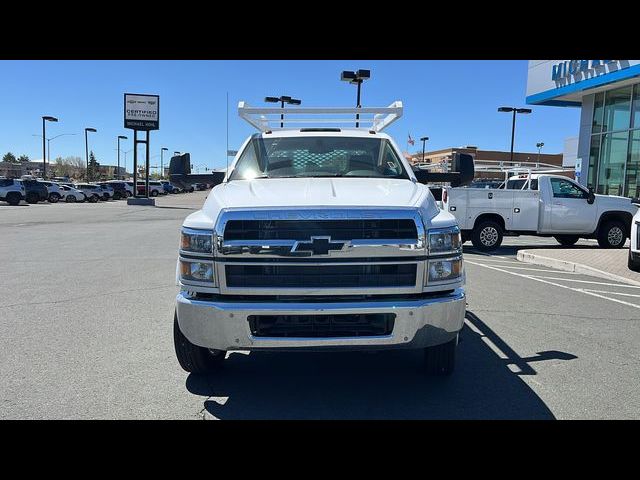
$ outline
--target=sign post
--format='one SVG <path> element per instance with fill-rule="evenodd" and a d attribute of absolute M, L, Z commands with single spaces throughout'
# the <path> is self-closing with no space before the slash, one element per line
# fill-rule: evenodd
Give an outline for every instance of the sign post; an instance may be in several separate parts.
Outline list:
<path fill-rule="evenodd" d="M 159 130 L 159 95 L 134 94 L 124 93 L 124 127 L 130 129 L 134 129 L 134 157 L 133 161 L 134 189 L 133 196 L 128 199 L 128 204 L 155 205 L 155 201 L 149 198 L 149 173 L 150 165 L 149 161 L 150 141 L 150 130 Z M 138 196 L 137 180 L 138 176 L 138 167 L 137 148 L 140 143 L 145 144 L 145 195 L 143 199 Z M 145 140 L 138 140 L 138 131 L 142 131 L 146 132 L 146 136 Z"/>

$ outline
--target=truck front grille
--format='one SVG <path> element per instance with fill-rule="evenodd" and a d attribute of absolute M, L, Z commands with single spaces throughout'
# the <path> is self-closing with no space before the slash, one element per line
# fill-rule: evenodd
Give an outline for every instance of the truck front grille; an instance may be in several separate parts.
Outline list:
<path fill-rule="evenodd" d="M 333 315 L 252 315 L 248 317 L 252 335 L 256 337 L 322 337 L 326 338 L 339 337 L 386 336 L 392 333 L 396 314 L 335 314 Z"/>
<path fill-rule="evenodd" d="M 353 219 L 351 220 L 229 220 L 224 229 L 224 240 L 293 240 L 308 241 L 311 237 L 328 236 L 335 240 L 388 239 L 417 239 L 416 225 L 412 219 Z"/>
<path fill-rule="evenodd" d="M 417 264 L 409 264 L 337 265 L 295 265 L 274 264 L 270 265 L 225 265 L 226 285 L 230 287 L 257 288 L 328 288 L 407 287 L 414 287 L 416 283 Z"/>

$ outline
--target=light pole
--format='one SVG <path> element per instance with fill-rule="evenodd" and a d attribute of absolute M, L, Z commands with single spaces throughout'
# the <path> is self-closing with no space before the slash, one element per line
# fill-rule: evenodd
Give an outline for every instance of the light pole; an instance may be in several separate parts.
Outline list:
<path fill-rule="evenodd" d="M 86 180 L 88 183 L 89 179 L 89 163 L 88 136 L 88 132 L 96 132 L 98 131 L 94 128 L 89 127 L 84 129 L 85 137 L 85 142 L 86 164 Z"/>
<path fill-rule="evenodd" d="M 357 103 L 356 108 L 361 108 L 361 86 L 363 81 L 370 78 L 370 70 L 363 70 L 362 69 L 355 71 L 343 71 L 341 74 L 341 80 L 349 82 L 351 84 L 357 84 Z M 359 113 L 356 114 L 356 128 L 360 127 L 359 126 Z"/>
<path fill-rule="evenodd" d="M 164 151 L 168 151 L 168 148 L 162 147 L 161 150 L 161 179 L 164 179 L 164 175 L 163 160 L 163 153 Z"/>
<path fill-rule="evenodd" d="M 127 141 L 128 137 L 123 135 L 119 135 L 117 138 L 117 172 L 116 177 L 118 177 L 120 173 L 120 140 L 122 139 Z"/>
<path fill-rule="evenodd" d="M 42 116 L 42 126 L 43 148 L 43 178 L 46 179 L 46 142 L 45 144 L 46 136 L 46 128 L 45 126 L 47 121 L 54 122 L 58 122 L 58 118 L 51 116 Z"/>
<path fill-rule="evenodd" d="M 425 161 L 425 145 L 427 140 L 429 140 L 429 137 L 423 137 L 419 139 L 423 142 L 422 162 L 424 165 Z"/>
<path fill-rule="evenodd" d="M 533 110 L 525 108 L 507 107 L 499 107 L 497 112 L 507 112 L 505 113 L 513 112 L 512 127 L 511 142 L 510 159 L 510 163 L 513 164 L 513 160 L 514 140 L 515 129 L 516 113 L 526 114 L 530 114 Z"/>
<path fill-rule="evenodd" d="M 270 103 L 281 103 L 281 108 L 284 108 L 285 103 L 295 105 L 301 105 L 301 100 L 293 98 L 289 96 L 281 96 L 279 97 L 265 97 L 265 102 Z M 281 113 L 281 120 L 280 127 L 283 128 L 284 113 Z"/>
<path fill-rule="evenodd" d="M 128 150 L 121 153 L 124 153 L 125 159 L 125 175 L 127 172 L 127 154 L 134 150 L 132 149 Z"/>
<path fill-rule="evenodd" d="M 536 144 L 537 149 L 538 147 L 538 152 L 537 167 L 539 168 L 540 159 L 540 155 L 542 147 L 544 146 L 544 142 L 540 142 Z"/>
<path fill-rule="evenodd" d="M 50 141 L 60 137 L 63 136 L 69 136 L 78 135 L 75 133 L 65 133 L 49 138 L 47 138 L 47 163 L 50 164 Z M 39 134 L 32 134 L 32 136 L 41 137 L 43 136 Z"/>

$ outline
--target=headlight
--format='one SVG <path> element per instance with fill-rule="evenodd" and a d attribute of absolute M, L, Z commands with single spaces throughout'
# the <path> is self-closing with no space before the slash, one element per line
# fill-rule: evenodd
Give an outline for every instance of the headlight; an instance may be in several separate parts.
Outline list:
<path fill-rule="evenodd" d="M 428 264 L 427 285 L 443 282 L 450 282 L 462 277 L 463 265 L 462 257 L 455 257 L 457 258 L 439 259 L 429 260 Z"/>
<path fill-rule="evenodd" d="M 428 231 L 428 248 L 430 254 L 457 253 L 461 251 L 461 238 L 459 226 L 453 226 L 444 228 L 432 229 Z"/>
<path fill-rule="evenodd" d="M 213 262 L 207 262 L 189 261 L 180 259 L 180 280 L 186 282 L 199 282 L 214 283 Z"/>
<path fill-rule="evenodd" d="M 213 254 L 213 232 L 210 230 L 198 230 L 186 228 L 183 228 L 181 232 L 181 250 L 185 252 L 199 254 Z"/>

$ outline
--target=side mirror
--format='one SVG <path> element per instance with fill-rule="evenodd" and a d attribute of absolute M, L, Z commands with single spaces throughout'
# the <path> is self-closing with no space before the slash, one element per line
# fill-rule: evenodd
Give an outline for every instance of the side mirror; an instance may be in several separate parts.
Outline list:
<path fill-rule="evenodd" d="M 473 157 L 469 154 L 455 153 L 452 159 L 451 171 L 447 173 L 441 173 L 431 172 L 427 170 L 414 169 L 414 174 L 418 183 L 426 184 L 436 182 L 449 182 L 452 187 L 456 187 L 468 185 L 474 180 L 475 172 Z"/>
<path fill-rule="evenodd" d="M 589 204 L 593 204 L 595 201 L 595 195 L 592 187 L 589 187 L 589 193 L 587 199 L 587 203 Z"/>
<path fill-rule="evenodd" d="M 226 172 L 213 172 L 206 174 L 191 174 L 191 164 L 189 152 L 184 154 L 175 156 L 171 158 L 169 169 L 169 176 L 172 184 L 184 189 L 189 188 L 192 183 L 206 183 L 215 186 L 223 182 Z"/>
<path fill-rule="evenodd" d="M 452 181 L 451 184 L 454 187 L 463 186 L 471 184 L 475 175 L 475 170 L 473 156 L 469 154 L 457 153 L 453 155 L 451 172 L 459 174 L 459 178 L 456 182 Z"/>

